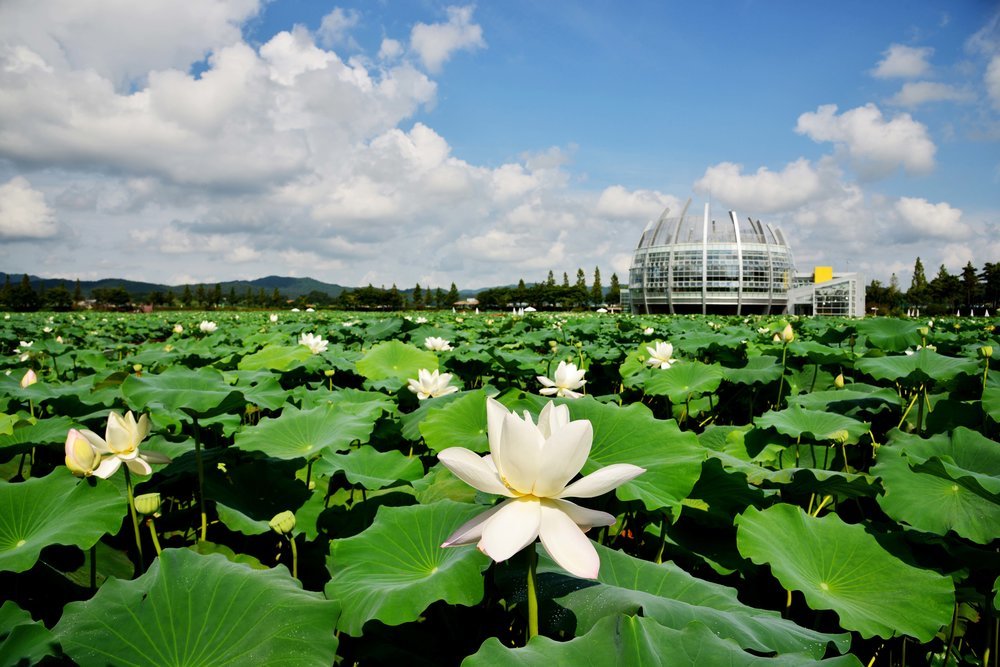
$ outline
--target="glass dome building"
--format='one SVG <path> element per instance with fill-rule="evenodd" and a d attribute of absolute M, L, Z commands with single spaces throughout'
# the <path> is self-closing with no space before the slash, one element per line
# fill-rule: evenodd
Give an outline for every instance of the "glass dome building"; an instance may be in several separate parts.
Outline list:
<path fill-rule="evenodd" d="M 784 312 L 788 304 L 788 293 L 793 285 L 795 271 L 792 253 L 779 229 L 751 218 L 741 221 L 735 212 L 729 211 L 727 218 L 720 221 L 711 218 L 709 205 L 705 204 L 703 216 L 688 215 L 689 199 L 679 216 L 671 217 L 669 209 L 645 228 L 633 255 L 625 304 L 632 313 L 709 314 L 767 314 Z"/>

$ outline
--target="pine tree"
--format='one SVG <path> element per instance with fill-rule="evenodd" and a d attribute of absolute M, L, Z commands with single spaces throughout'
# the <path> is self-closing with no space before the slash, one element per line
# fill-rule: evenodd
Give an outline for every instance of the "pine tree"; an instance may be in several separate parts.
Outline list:
<path fill-rule="evenodd" d="M 546 281 L 546 285 L 553 288 L 556 284 L 554 275 L 552 270 L 550 270 L 547 277 Z"/>
<path fill-rule="evenodd" d="M 609 288 L 606 297 L 607 304 L 616 304 L 620 302 L 621 295 L 620 294 L 620 284 L 616 273 L 613 273 L 610 279 Z"/>
<path fill-rule="evenodd" d="M 446 298 L 444 292 L 442 288 L 438 287 L 435 291 L 434 296 L 434 307 L 439 308 L 444 307 Z"/>
<path fill-rule="evenodd" d="M 74 304 L 78 303 L 84 299 L 80 280 L 76 279 L 74 292 L 72 297 Z"/>
<path fill-rule="evenodd" d="M 568 275 L 565 271 L 563 274 L 562 285 L 562 287 L 566 288 L 570 287 L 570 285 Z"/>
<path fill-rule="evenodd" d="M 460 295 L 457 287 L 453 281 L 446 296 L 444 307 L 450 307 L 460 300 Z"/>
<path fill-rule="evenodd" d="M 601 305 L 604 301 L 603 288 L 601 282 L 601 277 L 599 267 L 595 267 L 594 274 L 594 281 L 591 290 L 591 301 L 596 305 Z"/>
<path fill-rule="evenodd" d="M 422 289 L 419 283 L 417 283 L 413 291 L 412 296 L 413 307 L 418 309 L 423 307 L 424 303 L 424 294 Z"/>
<path fill-rule="evenodd" d="M 907 293 L 907 299 L 913 304 L 918 306 L 927 303 L 929 297 L 928 286 L 928 282 L 925 275 L 924 267 L 919 256 L 915 262 L 910 288 Z"/>
<path fill-rule="evenodd" d="M 978 275 L 970 260 L 962 271 L 962 284 L 965 302 L 965 306 L 970 309 L 979 303 L 981 291 Z"/>

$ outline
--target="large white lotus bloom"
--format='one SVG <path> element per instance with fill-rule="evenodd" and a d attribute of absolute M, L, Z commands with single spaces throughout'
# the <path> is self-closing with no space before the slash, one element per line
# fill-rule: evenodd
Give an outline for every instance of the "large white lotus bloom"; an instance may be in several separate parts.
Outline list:
<path fill-rule="evenodd" d="M 554 380 L 543 376 L 537 376 L 537 380 L 545 387 L 539 391 L 541 395 L 555 395 L 559 397 L 578 398 L 584 394 L 575 391 L 583 386 L 587 382 L 583 379 L 586 369 L 579 369 L 573 364 L 561 360 L 554 374 Z"/>
<path fill-rule="evenodd" d="M 452 378 L 452 373 L 440 373 L 440 375 L 438 370 L 430 371 L 421 368 L 418 372 L 418 379 L 408 379 L 408 389 L 412 392 L 416 394 L 419 400 L 437 397 L 449 394 L 458 391 L 458 387 L 449 385 Z"/>
<path fill-rule="evenodd" d="M 213 321 L 203 320 L 199 325 L 199 330 L 204 333 L 211 333 L 217 331 L 217 324 Z"/>
<path fill-rule="evenodd" d="M 149 421 L 147 415 L 142 415 L 137 423 L 131 411 L 123 417 L 113 410 L 109 415 L 104 439 L 88 429 L 77 431 L 71 430 L 66 443 L 67 466 L 75 473 L 79 474 L 70 461 L 71 438 L 75 461 L 85 470 L 86 456 L 74 433 L 84 437 L 92 446 L 95 453 L 103 458 L 91 474 L 106 479 L 116 472 L 123 462 L 136 474 L 147 475 L 153 473 L 149 463 L 168 463 L 172 460 L 168 456 L 155 452 L 139 452 L 139 445 L 149 432 Z"/>
<path fill-rule="evenodd" d="M 427 349 L 434 351 L 447 351 L 453 349 L 449 341 L 441 337 L 427 337 L 424 344 Z"/>
<path fill-rule="evenodd" d="M 458 528 L 441 546 L 447 547 L 476 543 L 481 551 L 497 562 L 506 560 L 539 538 L 549 555 L 568 572 L 581 578 L 597 578 L 600 562 L 596 550 L 584 533 L 592 527 L 613 525 L 616 519 L 610 514 L 585 508 L 564 499 L 572 497 L 589 498 L 608 492 L 646 471 L 632 464 L 612 464 L 569 484 L 586 462 L 592 446 L 593 430 L 589 420 L 570 421 L 568 406 L 549 403 L 542 409 L 536 426 L 527 413 L 521 418 L 490 397 L 487 401 L 488 437 L 491 454 L 482 457 L 463 447 L 447 448 L 438 454 L 439 460 L 458 477 L 480 491 L 504 496 L 508 499 Z"/>
<path fill-rule="evenodd" d="M 310 333 L 303 333 L 298 340 L 299 344 L 308 347 L 313 354 L 319 354 L 327 350 L 328 341 L 317 335 Z"/>
<path fill-rule="evenodd" d="M 75 429 L 70 429 L 65 443 L 65 464 L 74 475 L 81 476 L 92 476 L 101 463 L 101 456 L 88 439 Z"/>
<path fill-rule="evenodd" d="M 657 367 L 662 370 L 670 368 L 677 360 L 672 357 L 673 349 L 672 344 L 668 342 L 658 341 L 655 346 L 646 348 L 650 356 L 645 362 L 652 367 Z"/>

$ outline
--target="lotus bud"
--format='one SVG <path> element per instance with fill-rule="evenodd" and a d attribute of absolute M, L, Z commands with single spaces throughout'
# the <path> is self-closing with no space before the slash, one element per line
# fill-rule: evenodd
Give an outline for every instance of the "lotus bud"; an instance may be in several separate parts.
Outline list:
<path fill-rule="evenodd" d="M 137 363 L 132 366 L 134 372 L 138 374 L 142 372 L 143 366 L 142 364 Z"/>
<path fill-rule="evenodd" d="M 324 375 L 329 378 L 333 377 L 335 374 L 335 370 L 333 369 L 328 369 L 324 371 Z"/>
<path fill-rule="evenodd" d="M 985 345 L 979 348 L 980 355 L 984 358 L 990 359 L 993 353 L 993 349 L 991 345 Z"/>
<path fill-rule="evenodd" d="M 100 456 L 88 439 L 75 429 L 69 429 L 65 445 L 65 464 L 75 476 L 90 476 L 100 463 Z"/>
<path fill-rule="evenodd" d="M 849 438 L 849 434 L 846 430 L 842 429 L 830 434 L 830 439 L 835 442 L 841 444 L 846 444 Z"/>
<path fill-rule="evenodd" d="M 550 348 L 555 349 L 556 349 L 558 345 L 557 341 L 553 340 L 550 340 L 548 344 Z"/>
<path fill-rule="evenodd" d="M 781 341 L 786 344 L 790 343 L 794 340 L 795 336 L 794 332 L 790 323 L 789 322 L 781 332 Z"/>
<path fill-rule="evenodd" d="M 845 381 L 844 377 L 841 372 L 834 380 L 834 384 L 837 389 L 843 389 L 845 385 Z"/>
<path fill-rule="evenodd" d="M 917 331 L 920 336 L 925 337 L 930 334 L 929 327 L 920 327 Z"/>
<path fill-rule="evenodd" d="M 36 383 L 38 380 L 37 376 L 33 369 L 29 369 L 24 375 L 20 381 L 21 388 L 25 388 Z"/>
<path fill-rule="evenodd" d="M 147 493 L 135 497 L 134 502 L 134 506 L 137 512 L 144 515 L 153 515 L 157 513 L 161 506 L 161 497 L 159 493 Z"/>
<path fill-rule="evenodd" d="M 285 535 L 290 534 L 295 527 L 296 523 L 295 514 L 287 510 L 277 514 L 268 522 L 271 529 L 280 535 Z"/>
<path fill-rule="evenodd" d="M 777 333 L 775 333 L 772 339 L 772 342 L 778 343 L 782 342 L 781 336 Z"/>

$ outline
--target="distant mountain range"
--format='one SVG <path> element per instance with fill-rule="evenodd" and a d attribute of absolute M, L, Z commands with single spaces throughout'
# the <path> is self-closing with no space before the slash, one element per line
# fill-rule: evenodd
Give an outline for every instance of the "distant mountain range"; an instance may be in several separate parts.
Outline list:
<path fill-rule="evenodd" d="M 171 291 L 179 296 L 186 286 L 194 290 L 200 284 L 209 290 L 214 290 L 216 284 L 220 285 L 223 294 L 228 294 L 232 288 L 241 296 L 250 288 L 254 293 L 262 289 L 269 295 L 276 288 L 283 296 L 293 299 L 316 291 L 325 293 L 334 299 L 343 292 L 357 288 L 322 282 L 308 277 L 304 278 L 276 276 L 269 276 L 252 280 L 224 281 L 217 283 L 195 283 L 175 285 L 169 285 L 136 281 L 114 278 L 107 278 L 94 281 L 79 280 L 84 297 L 89 297 L 93 289 L 122 287 L 132 296 L 138 300 L 153 292 L 157 291 L 165 293 Z M 29 280 L 33 288 L 37 291 L 42 287 L 46 290 L 63 284 L 71 293 L 75 290 L 76 280 L 44 278 L 29 274 Z M 0 284 L 6 281 L 8 276 L 12 285 L 20 284 L 24 274 L 9 274 L 0 271 Z M 488 288 L 458 290 L 463 299 L 472 296 Z M 413 288 L 400 288 L 401 293 L 411 295 Z M 445 291 L 449 290 L 450 284 L 440 286 Z M 439 286 L 435 285 L 430 288 L 435 289 Z"/>

